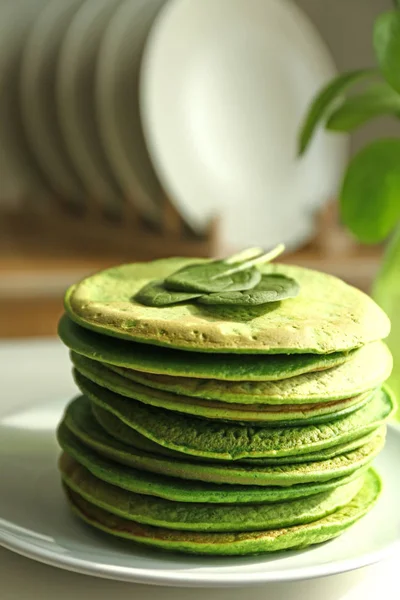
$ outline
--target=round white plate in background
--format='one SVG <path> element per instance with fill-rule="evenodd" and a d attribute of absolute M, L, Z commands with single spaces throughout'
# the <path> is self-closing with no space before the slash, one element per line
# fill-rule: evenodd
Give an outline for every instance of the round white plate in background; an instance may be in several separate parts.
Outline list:
<path fill-rule="evenodd" d="M 84 192 L 83 187 L 69 158 L 61 131 L 57 112 L 56 93 L 56 82 L 59 54 L 63 38 L 82 0 L 50 0 L 38 14 L 26 42 L 22 59 L 21 80 L 21 101 L 22 115 L 28 140 L 37 160 L 53 187 L 59 194 L 75 204 L 84 201 Z"/>
<path fill-rule="evenodd" d="M 306 156 L 298 161 L 296 143 L 300 123 L 313 96 L 335 73 L 333 62 L 318 33 L 300 9 L 288 0 L 171 0 L 160 13 L 148 39 L 142 66 L 141 89 L 141 111 L 146 139 L 158 176 L 180 212 L 195 229 L 202 230 L 213 215 L 220 214 L 223 242 L 230 246 L 261 245 L 269 247 L 282 241 L 292 248 L 308 238 L 313 230 L 313 212 L 335 192 L 346 158 L 346 139 L 320 131 Z"/>
<path fill-rule="evenodd" d="M 154 171 L 144 140 L 139 108 L 139 81 L 140 65 L 143 49 L 148 33 L 157 14 L 165 0 L 125 0 L 115 13 L 106 31 L 100 47 L 98 65 L 96 93 L 100 132 L 104 147 L 113 170 L 126 198 L 136 206 L 139 213 L 151 221 L 159 222 L 161 218 L 160 206 L 163 196 L 163 192 Z"/>
<path fill-rule="evenodd" d="M 95 83 L 98 52 L 103 35 L 121 0 L 86 0 L 76 13 L 62 43 L 57 73 L 57 98 L 60 124 L 67 147 L 70 159 L 81 178 L 90 196 L 99 202 L 101 206 L 117 213 L 122 201 L 122 192 L 117 183 L 103 148 L 99 132 L 95 100 Z"/>
<path fill-rule="evenodd" d="M 14 209 L 18 206 L 25 197 L 32 197 L 39 204 L 49 199 L 50 192 L 42 178 L 28 147 L 23 128 L 19 108 L 19 74 L 21 53 L 24 46 L 29 29 L 38 12 L 43 8 L 47 0 L 17 0 L 10 2 L 1 2 L 0 7 L 0 187 L 1 205 Z"/>

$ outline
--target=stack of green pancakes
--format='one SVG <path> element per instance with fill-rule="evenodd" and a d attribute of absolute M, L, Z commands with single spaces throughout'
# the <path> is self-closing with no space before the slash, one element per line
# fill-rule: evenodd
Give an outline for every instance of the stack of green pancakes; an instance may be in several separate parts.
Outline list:
<path fill-rule="evenodd" d="M 262 277 L 281 275 L 297 282 L 296 296 L 261 304 L 202 303 L 191 298 L 181 298 L 179 303 L 151 306 L 139 302 L 137 294 L 150 283 L 163 281 L 178 270 L 202 262 L 197 259 L 172 259 L 115 267 L 94 275 L 71 287 L 65 297 L 66 312 L 59 325 L 59 336 L 70 350 L 75 380 L 82 394 L 69 404 L 58 429 L 58 440 L 63 452 L 59 464 L 64 489 L 73 512 L 89 524 L 110 534 L 162 549 L 209 555 L 242 555 L 304 547 L 334 538 L 362 517 L 376 504 L 382 483 L 370 464 L 383 449 L 387 422 L 395 409 L 395 400 L 383 384 L 391 372 L 392 358 L 383 340 L 391 329 L 387 316 L 368 296 L 332 276 L 293 266 L 269 264 L 258 267 Z"/>

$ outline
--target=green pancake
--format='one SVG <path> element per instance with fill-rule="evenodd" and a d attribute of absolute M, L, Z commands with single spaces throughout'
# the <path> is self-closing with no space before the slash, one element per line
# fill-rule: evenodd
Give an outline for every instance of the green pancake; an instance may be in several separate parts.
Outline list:
<path fill-rule="evenodd" d="M 159 454 L 137 461 L 136 466 L 155 472 L 167 473 L 173 476 L 189 479 L 216 482 L 278 486 L 283 485 L 295 485 L 299 483 L 325 481 L 347 475 L 369 464 L 384 447 L 385 435 L 376 435 L 371 442 L 343 455 L 338 455 L 331 459 L 306 462 L 289 462 L 290 457 L 286 457 L 286 462 L 270 465 L 266 459 L 249 459 L 245 461 L 230 461 L 228 465 L 221 461 L 205 464 L 203 462 L 188 460 L 188 456 L 183 454 L 181 459 L 167 457 Z M 94 406 L 93 411 L 101 427 L 116 440 L 132 446 L 129 442 L 129 436 L 130 430 L 115 417 L 110 418 L 110 414 Z M 110 458 L 116 459 L 109 453 Z"/>
<path fill-rule="evenodd" d="M 333 490 L 302 499 L 270 504 L 222 505 L 176 502 L 130 492 L 104 482 L 94 476 L 77 462 L 66 454 L 62 454 L 59 465 L 63 481 L 67 488 L 78 494 L 92 504 L 121 517 L 143 524 L 184 531 L 234 532 L 253 531 L 292 526 L 311 522 L 323 518 L 348 504 L 360 490 L 364 482 L 363 476 Z"/>
<path fill-rule="evenodd" d="M 304 454 L 326 448 L 364 436 L 384 423 L 395 412 L 395 401 L 388 390 L 378 391 L 374 397 L 367 405 L 348 415 L 327 423 L 316 425 L 293 427 L 259 427 L 211 421 L 145 405 L 130 399 L 124 398 L 99 386 L 79 375 L 79 388 L 96 405 L 117 417 L 120 421 L 159 445 L 191 455 L 208 458 L 217 458 L 221 460 L 235 460 L 243 458 L 261 458 Z"/>
<path fill-rule="evenodd" d="M 374 342 L 362 348 L 344 363 L 336 367 L 318 372 L 304 374 L 280 381 L 256 382 L 236 382 L 178 377 L 142 373 L 133 370 L 112 366 L 110 368 L 126 378 L 148 387 L 171 392 L 180 395 L 230 403 L 255 404 L 290 404 L 332 401 L 353 397 L 378 387 L 389 377 L 393 364 L 391 353 L 383 342 Z"/>
<path fill-rule="evenodd" d="M 368 467 L 368 463 L 347 475 L 315 483 L 300 483 L 289 486 L 269 486 L 251 485 L 195 480 L 172 476 L 170 472 L 174 474 L 193 475 L 172 462 L 138 452 L 114 440 L 103 433 L 89 433 L 70 428 L 66 421 L 59 426 L 57 437 L 62 450 L 84 467 L 96 478 L 131 492 L 187 503 L 239 504 L 280 502 L 306 497 L 333 490 L 358 478 Z M 202 471 L 198 473 L 208 479 L 214 475 L 218 480 L 223 472 L 222 464 L 209 474 L 204 464 Z M 146 471 L 147 467 L 151 468 L 155 474 Z"/>
<path fill-rule="evenodd" d="M 65 300 L 66 310 L 72 319 L 81 325 L 107 335 L 152 344 L 195 351 L 229 353 L 311 353 L 324 354 L 351 350 L 373 341 L 387 337 L 390 329 L 389 319 L 371 298 L 340 280 L 330 275 L 298 267 L 272 263 L 259 268 L 263 274 L 278 273 L 294 278 L 300 284 L 300 294 L 295 298 L 262 306 L 248 307 L 209 306 L 190 303 L 160 308 L 141 305 L 132 298 L 142 287 L 151 281 L 163 279 L 184 266 L 202 262 L 198 259 L 171 258 L 147 263 L 124 265 L 106 270 L 85 279 L 68 290 Z"/>
<path fill-rule="evenodd" d="M 243 459 L 235 461 L 235 464 L 244 464 L 260 466 L 271 466 L 321 461 L 338 456 L 359 448 L 371 442 L 378 436 L 385 436 L 386 426 L 384 425 L 374 430 L 369 434 L 354 440 L 315 452 L 302 455 L 289 456 L 266 458 Z M 173 457 L 183 460 L 187 460 L 187 455 L 178 451 L 174 451 L 159 445 L 141 435 L 134 430 L 122 424 L 117 418 L 96 406 L 94 410 L 98 415 L 99 423 L 102 418 L 102 413 L 104 420 L 104 428 L 114 439 L 118 439 L 113 434 L 114 429 L 120 436 L 120 440 L 128 445 L 140 450 L 158 455 Z M 208 462 L 218 462 L 217 459 L 208 458 L 208 459 L 191 456 L 190 460 Z M 114 423 L 116 428 L 112 427 Z"/>
<path fill-rule="evenodd" d="M 235 462 L 228 465 L 219 463 L 205 463 L 167 457 L 160 455 L 149 454 L 131 447 L 127 449 L 129 464 L 135 468 L 185 479 L 218 483 L 267 486 L 287 486 L 314 482 L 327 481 L 352 474 L 359 469 L 366 467 L 381 450 L 384 443 L 384 436 L 377 436 L 369 443 L 343 456 L 339 456 L 327 460 L 307 463 L 272 466 L 263 465 L 242 465 Z M 83 442 L 109 458 L 118 461 L 119 456 L 114 450 L 120 450 L 118 443 L 115 449 L 114 440 L 101 435 L 93 435 L 91 426 L 89 436 L 85 430 L 82 436 L 82 427 L 76 427 L 75 421 L 67 417 L 63 423 Z M 65 445 L 69 439 L 63 429 L 59 430 L 58 437 L 60 445 L 70 455 L 70 449 Z M 102 414 L 95 409 L 95 414 L 103 426 L 109 423 L 102 420 Z M 100 436 L 100 444 L 96 443 Z M 126 444 L 125 439 L 120 440 Z"/>
<path fill-rule="evenodd" d="M 371 399 L 371 392 L 350 398 L 332 402 L 294 405 L 236 404 L 205 400 L 183 396 L 150 388 L 134 382 L 112 371 L 102 364 L 73 353 L 71 357 L 75 367 L 74 376 L 78 386 L 81 380 L 81 375 L 100 386 L 126 397 L 131 398 L 150 405 L 204 418 L 258 424 L 269 423 L 288 424 L 317 423 L 339 417 L 354 411 Z"/>
<path fill-rule="evenodd" d="M 243 533 L 211 533 L 174 531 L 158 527 L 142 525 L 112 514 L 84 500 L 80 495 L 70 491 L 68 493 L 70 504 L 75 514 L 89 524 L 110 534 L 161 549 L 187 553 L 217 555 L 245 555 L 305 547 L 326 541 L 339 535 L 371 510 L 381 493 L 381 481 L 374 471 L 370 470 L 365 478 L 365 482 L 359 493 L 344 507 L 325 517 L 311 523 L 285 528 Z"/>
<path fill-rule="evenodd" d="M 60 321 L 58 331 L 60 338 L 66 346 L 75 352 L 88 358 L 108 364 L 137 370 L 143 372 L 176 376 L 236 381 L 268 381 L 279 380 L 310 372 L 330 368 L 341 364 L 356 351 L 345 353 L 334 353 L 325 355 L 311 354 L 261 356 L 257 355 L 240 355 L 212 354 L 189 352 L 117 339 L 95 333 L 76 324 L 65 314 Z"/>
<path fill-rule="evenodd" d="M 116 435 L 120 435 L 120 441 L 138 450 L 143 450 L 147 453 L 187 460 L 187 455 L 164 447 L 155 443 L 124 424 L 116 417 L 98 407 L 94 408 L 99 421 L 103 421 L 104 425 L 101 429 L 93 417 L 90 401 L 83 396 L 70 403 L 65 415 L 65 422 L 71 431 L 85 443 L 96 449 L 96 442 L 106 446 L 116 440 Z M 269 466 L 320 461 L 330 459 L 357 449 L 375 440 L 379 437 L 383 440 L 386 434 L 386 426 L 384 425 L 374 430 L 369 434 L 351 441 L 312 453 L 301 455 L 266 458 L 246 459 L 235 461 L 235 464 L 246 464 L 258 466 Z M 216 459 L 208 458 L 191 457 L 192 461 L 217 462 Z M 116 453 L 119 447 L 118 443 L 114 449 Z M 110 434 L 112 438 L 105 434 L 104 429 Z M 122 449 L 129 453 L 129 448 L 126 447 Z M 114 459 L 119 462 L 117 454 L 115 454 Z"/>

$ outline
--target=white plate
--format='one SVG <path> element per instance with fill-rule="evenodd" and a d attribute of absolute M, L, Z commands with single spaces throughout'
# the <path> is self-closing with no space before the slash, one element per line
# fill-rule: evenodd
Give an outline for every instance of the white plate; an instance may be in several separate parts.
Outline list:
<path fill-rule="evenodd" d="M 135 204 L 141 214 L 155 223 L 161 219 L 160 208 L 163 193 L 150 160 L 144 140 L 139 108 L 139 75 L 142 52 L 148 32 L 158 12 L 165 0 L 127 0 L 119 8 L 108 26 L 100 48 L 98 63 L 97 84 L 97 106 L 100 130 L 105 150 L 125 197 Z"/>
<path fill-rule="evenodd" d="M 172 0 L 161 12 L 149 36 L 143 60 L 141 84 L 141 109 L 145 135 L 159 178 L 180 211 L 194 228 L 203 229 L 213 214 L 221 214 L 223 242 L 234 246 L 259 245 L 270 246 L 282 241 L 293 247 L 309 236 L 313 226 L 313 211 L 335 191 L 346 157 L 346 143 L 344 138 L 320 131 L 305 158 L 299 162 L 296 157 L 296 140 L 301 120 L 312 97 L 336 72 L 326 47 L 306 16 L 291 2 L 284 0 L 205 0 L 196 3 L 189 0 Z"/>
<path fill-rule="evenodd" d="M 50 193 L 42 179 L 28 148 L 24 134 L 19 111 L 19 61 L 29 28 L 37 13 L 47 0 L 20 0 L 0 4 L 0 180 L 1 184 L 0 199 L 2 206 L 17 207 L 24 198 L 30 196 L 40 201 L 49 197 Z"/>
<path fill-rule="evenodd" d="M 105 207 L 115 211 L 121 206 L 122 192 L 117 184 L 104 150 L 98 129 L 98 123 L 95 105 L 95 81 L 98 52 L 103 35 L 118 5 L 121 0 L 86 0 L 75 15 L 62 44 L 57 77 L 57 96 L 60 122 L 64 138 L 68 148 L 70 158 L 85 185 L 89 194 Z"/>
<path fill-rule="evenodd" d="M 71 515 L 64 500 L 56 467 L 58 452 L 54 432 L 68 397 L 73 391 L 67 352 L 59 343 L 0 344 L 0 363 L 3 394 L 0 405 L 0 545 L 39 561 L 64 569 L 111 579 L 162 585 L 187 586 L 235 586 L 268 582 L 291 581 L 340 573 L 376 562 L 400 548 L 400 512 L 398 508 L 400 493 L 399 465 L 400 447 L 400 428 L 390 428 L 386 449 L 376 462 L 385 483 L 383 495 L 372 512 L 339 538 L 301 552 L 290 552 L 258 557 L 236 558 L 202 558 L 152 551 L 102 535 L 85 526 Z"/>
<path fill-rule="evenodd" d="M 27 39 L 22 59 L 21 82 L 21 105 L 23 119 L 30 145 L 38 162 L 54 188 L 60 195 L 75 203 L 84 200 L 83 187 L 69 158 L 61 131 L 57 113 L 55 84 L 59 54 L 63 38 L 72 19 L 83 0 L 50 0 L 42 11 L 40 11 Z"/>

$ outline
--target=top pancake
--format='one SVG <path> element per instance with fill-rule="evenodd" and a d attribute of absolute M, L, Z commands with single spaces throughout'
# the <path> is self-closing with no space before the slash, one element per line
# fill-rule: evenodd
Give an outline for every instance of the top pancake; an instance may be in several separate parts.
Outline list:
<path fill-rule="evenodd" d="M 83 326 L 108 335 L 146 343 L 200 352 L 257 353 L 275 354 L 282 353 L 313 353 L 322 354 L 347 351 L 387 336 L 390 330 L 389 319 L 373 300 L 357 289 L 332 276 L 299 267 L 277 264 L 266 265 L 260 269 L 264 273 L 281 273 L 297 280 L 301 288 L 298 297 L 280 302 L 252 307 L 209 306 L 189 303 L 159 308 L 141 305 L 131 298 L 150 280 L 163 279 L 175 271 L 187 265 L 202 262 L 198 259 L 171 258 L 152 262 L 124 265 L 106 270 L 85 279 L 68 290 L 65 301 L 66 310 L 73 320 Z"/>

